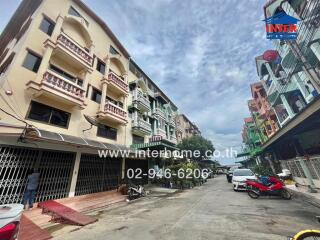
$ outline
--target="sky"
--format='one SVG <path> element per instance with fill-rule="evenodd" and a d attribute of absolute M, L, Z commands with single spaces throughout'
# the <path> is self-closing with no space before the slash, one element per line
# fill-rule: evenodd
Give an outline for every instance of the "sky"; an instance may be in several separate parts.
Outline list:
<path fill-rule="evenodd" d="M 249 115 L 247 101 L 251 95 L 249 85 L 254 82 L 259 80 L 256 71 L 254 58 L 268 49 L 272 48 L 272 44 L 265 37 L 265 30 L 263 22 L 263 7 L 265 0 L 164 0 L 83 0 L 87 5 L 105 21 L 136 62 L 179 108 L 179 112 L 187 115 L 189 119 L 199 126 L 203 136 L 211 140 L 216 148 L 223 154 L 225 148 L 239 149 L 242 143 L 241 134 L 243 123 L 243 118 Z M 0 0 L 0 30 L 1 32 L 21 0 Z M 231 164 L 235 162 L 235 158 L 225 157 L 216 157 L 223 164 Z"/>

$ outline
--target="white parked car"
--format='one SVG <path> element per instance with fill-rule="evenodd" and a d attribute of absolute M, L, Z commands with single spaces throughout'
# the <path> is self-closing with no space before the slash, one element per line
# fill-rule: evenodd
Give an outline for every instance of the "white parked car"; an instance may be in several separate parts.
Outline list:
<path fill-rule="evenodd" d="M 0 205 L 0 239 L 3 240 L 16 240 L 18 235 L 20 220 L 23 210 L 23 205 L 21 204 L 8 204 L 4 205 Z"/>
<path fill-rule="evenodd" d="M 257 178 L 253 172 L 249 169 L 236 169 L 235 171 L 234 169 L 232 180 L 233 188 L 235 191 L 240 190 L 246 190 L 246 180 L 248 179 L 252 180 Z"/>

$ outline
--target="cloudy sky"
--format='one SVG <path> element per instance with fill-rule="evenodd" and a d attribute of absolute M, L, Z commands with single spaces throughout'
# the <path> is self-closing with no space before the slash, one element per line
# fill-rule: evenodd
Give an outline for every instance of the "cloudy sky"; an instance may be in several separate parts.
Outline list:
<path fill-rule="evenodd" d="M 266 0 L 248 0 L 244 1 L 234 0 L 125 0 L 118 1 L 110 0 L 85 0 L 86 4 L 92 8 L 108 25 L 141 67 L 165 92 L 178 107 L 180 112 L 185 114 L 199 126 L 204 136 L 211 139 L 217 149 L 222 150 L 229 147 L 239 147 L 241 143 L 241 130 L 244 118 L 249 114 L 246 106 L 246 102 L 250 96 L 249 84 L 258 80 L 255 68 L 254 57 L 262 53 L 267 49 L 272 47 L 270 42 L 265 39 L 262 8 Z M 0 30 L 2 30 L 19 3 L 19 0 L 0 0 Z M 228 158 L 219 159 L 221 163 L 233 163 L 236 159 Z"/>

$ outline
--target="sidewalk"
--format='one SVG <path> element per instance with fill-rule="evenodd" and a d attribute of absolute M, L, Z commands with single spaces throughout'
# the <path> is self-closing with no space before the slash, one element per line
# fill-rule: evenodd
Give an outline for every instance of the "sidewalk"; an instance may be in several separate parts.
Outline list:
<path fill-rule="evenodd" d="M 310 193 L 310 192 L 308 188 L 309 187 L 301 186 L 296 187 L 295 185 L 286 185 L 286 187 L 293 195 L 293 197 L 300 199 L 313 205 L 320 208 L 320 190 L 316 193 Z"/>

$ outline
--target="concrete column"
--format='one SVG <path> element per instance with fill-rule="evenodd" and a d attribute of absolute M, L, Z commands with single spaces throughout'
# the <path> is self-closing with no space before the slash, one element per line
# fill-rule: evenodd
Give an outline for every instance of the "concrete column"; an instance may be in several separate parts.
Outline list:
<path fill-rule="evenodd" d="M 309 169 L 306 164 L 304 160 L 304 158 L 299 158 L 299 162 L 306 177 L 307 178 L 310 185 L 310 191 L 313 192 L 318 192 L 314 189 L 316 189 L 316 187 L 313 181 L 313 179 Z"/>
<path fill-rule="evenodd" d="M 56 20 L 55 26 L 53 32 L 51 36 L 51 40 L 54 42 L 58 39 L 57 38 L 61 32 L 64 19 L 62 15 L 60 13 Z"/>
<path fill-rule="evenodd" d="M 126 159 L 124 158 L 122 158 L 121 161 L 121 179 L 124 179 L 126 177 L 125 166 Z"/>
<path fill-rule="evenodd" d="M 295 115 L 290 106 L 286 98 L 282 93 L 280 96 L 280 97 L 282 101 L 282 102 L 286 109 L 288 113 L 290 118 L 294 117 L 294 115 Z"/>
<path fill-rule="evenodd" d="M 76 154 L 76 157 L 73 170 L 70 186 L 69 195 L 69 197 L 74 197 L 75 195 L 75 191 L 77 180 L 78 174 L 80 163 L 81 156 L 81 152 L 78 151 Z"/>
<path fill-rule="evenodd" d="M 44 73 L 46 72 L 49 66 L 49 64 L 53 50 L 53 48 L 49 43 L 46 47 L 46 49 L 43 56 L 42 55 L 42 60 L 37 73 L 36 82 L 40 83 L 43 78 Z"/>
<path fill-rule="evenodd" d="M 310 47 L 311 49 L 318 59 L 319 62 L 320 60 L 320 44 L 319 42 L 315 42 L 311 44 Z"/>
<path fill-rule="evenodd" d="M 106 79 L 103 79 L 102 82 L 102 90 L 101 99 L 100 108 L 100 112 L 104 112 L 105 107 L 106 103 L 106 99 L 107 87 L 107 83 Z"/>
<path fill-rule="evenodd" d="M 107 85 L 108 77 L 110 66 L 110 59 L 108 55 L 105 60 L 106 67 L 105 68 L 105 73 L 103 79 L 101 80 L 102 82 L 102 90 L 101 99 L 100 108 L 100 112 L 104 112 L 106 101 Z"/>
<path fill-rule="evenodd" d="M 304 84 L 303 83 L 303 82 L 297 74 L 296 74 L 292 76 L 293 79 L 296 84 L 301 92 L 303 96 L 305 101 L 308 103 L 307 97 L 308 97 L 310 93 L 309 94 Z"/>
<path fill-rule="evenodd" d="M 276 78 L 272 69 L 270 65 L 270 63 L 266 63 L 265 65 L 269 74 L 271 78 L 272 81 L 273 79 L 273 82 Z"/>
<path fill-rule="evenodd" d="M 92 93 L 92 86 L 90 85 L 88 89 L 88 97 L 90 100 Z"/>

